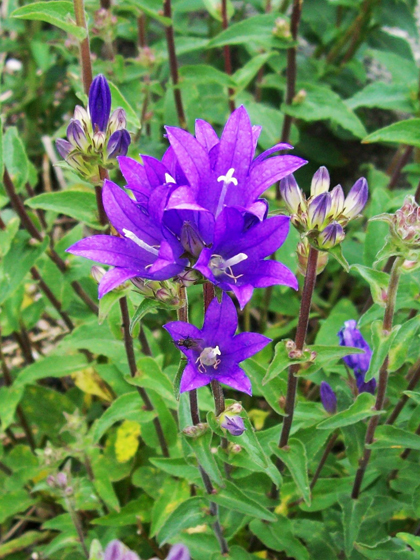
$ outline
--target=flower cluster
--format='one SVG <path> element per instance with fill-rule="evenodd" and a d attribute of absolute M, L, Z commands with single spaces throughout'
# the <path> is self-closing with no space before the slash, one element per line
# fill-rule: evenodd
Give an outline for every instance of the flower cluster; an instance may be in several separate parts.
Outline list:
<path fill-rule="evenodd" d="M 233 301 L 224 293 L 221 303 L 214 297 L 206 312 L 202 330 L 188 323 L 177 321 L 168 323 L 164 327 L 169 333 L 174 343 L 186 357 L 188 361 L 182 376 L 180 386 L 180 392 L 190 391 L 208 384 L 214 380 L 251 395 L 251 382 L 238 364 L 263 349 L 272 340 L 258 333 L 242 333 L 235 335 L 238 325 L 237 313 Z M 243 422 L 234 421 L 231 417 L 223 427 L 230 430 L 233 421 L 238 429 L 235 435 L 239 435 L 238 430 L 243 428 Z"/>
<path fill-rule="evenodd" d="M 357 327 L 357 324 L 355 320 L 349 320 L 344 323 L 344 327 L 338 333 L 340 346 L 343 346 L 359 348 L 365 351 L 361 354 L 355 354 L 349 355 L 343 358 L 346 365 L 353 370 L 356 380 L 356 382 L 359 393 L 364 392 L 368 392 L 374 395 L 376 388 L 376 380 L 372 379 L 366 383 L 365 380 L 365 376 L 369 368 L 372 352 L 368 344 Z"/>
<path fill-rule="evenodd" d="M 111 115 L 111 92 L 106 78 L 102 75 L 98 75 L 92 82 L 89 93 L 88 110 L 80 106 L 75 107 L 74 116 L 67 128 L 67 140 L 61 139 L 56 140 L 56 146 L 59 153 L 67 163 L 86 179 L 95 182 L 100 181 L 98 166 L 109 168 L 114 166 L 116 158 L 121 155 L 126 155 L 131 139 L 126 129 L 126 115 L 124 109 L 120 108 L 115 109 Z"/>
<path fill-rule="evenodd" d="M 305 234 L 309 240 L 317 249 L 328 250 L 342 242 L 345 236 L 344 228 L 349 221 L 357 217 L 365 206 L 368 196 L 368 187 L 366 179 L 361 178 L 354 184 L 346 198 L 341 185 L 335 186 L 329 193 L 330 183 L 329 171 L 324 167 L 320 167 L 313 177 L 311 185 L 310 197 L 308 199 L 298 186 L 294 177 L 290 175 L 281 181 L 280 188 L 281 194 L 287 208 L 291 215 L 292 223 L 300 232 Z"/>
<path fill-rule="evenodd" d="M 134 199 L 112 182 L 105 181 L 103 189 L 103 204 L 109 220 L 120 236 L 99 235 L 77 242 L 68 252 L 114 267 L 105 274 L 99 285 L 99 297 L 129 279 L 138 278 L 157 281 L 175 279 L 190 282 L 204 278 L 225 291 L 234 291 L 242 308 L 250 299 L 254 288 L 280 284 L 297 289 L 297 282 L 292 272 L 281 263 L 265 259 L 282 245 L 288 234 L 290 218 L 283 216 L 267 217 L 268 203 L 259 197 L 267 188 L 296 170 L 306 162 L 300 158 L 290 155 L 272 155 L 280 150 L 291 149 L 289 144 L 278 144 L 255 158 L 254 154 L 261 128 L 253 126 L 244 107 L 240 107 L 230 115 L 220 139 L 208 122 L 196 120 L 195 136 L 180 128 L 165 127 L 170 146 L 161 160 L 142 154 L 142 164 L 130 158 L 122 156 L 118 158 L 120 168 Z"/>

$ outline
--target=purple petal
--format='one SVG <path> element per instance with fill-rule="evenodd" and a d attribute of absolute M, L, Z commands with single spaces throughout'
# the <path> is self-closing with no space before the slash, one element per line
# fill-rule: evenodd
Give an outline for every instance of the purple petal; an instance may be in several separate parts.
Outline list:
<path fill-rule="evenodd" d="M 246 190 L 246 205 L 248 205 L 258 198 L 262 193 L 272 185 L 286 176 L 294 172 L 308 162 L 296 156 L 288 155 L 275 156 L 252 167 L 249 177 L 249 181 Z"/>
<path fill-rule="evenodd" d="M 174 544 L 176 545 L 172 546 L 170 550 L 166 560 L 190 560 L 190 555 L 188 549 L 185 545 L 181 544 Z"/>
<path fill-rule="evenodd" d="M 126 156 L 118 156 L 118 161 L 121 172 L 126 180 L 128 189 L 140 192 L 148 197 L 153 189 L 149 182 L 144 166 L 135 160 Z"/>
<path fill-rule="evenodd" d="M 336 412 L 337 406 L 337 399 L 335 394 L 333 390 L 327 382 L 322 381 L 320 388 L 320 395 L 322 404 L 324 408 L 328 413 L 332 414 Z"/>
<path fill-rule="evenodd" d="M 153 189 L 167 182 L 167 177 L 168 171 L 166 167 L 162 162 L 155 158 L 147 155 L 141 154 L 141 156 L 144 166 L 146 174 L 150 184 Z"/>
<path fill-rule="evenodd" d="M 195 122 L 195 135 L 200 144 L 209 152 L 215 145 L 219 143 L 219 139 L 216 133 L 211 125 L 207 122 L 201 119 L 197 119 Z"/>
<path fill-rule="evenodd" d="M 231 337 L 235 334 L 238 324 L 237 314 L 235 306 L 230 298 L 225 294 L 223 294 L 221 303 L 219 303 L 216 297 L 211 302 L 206 312 L 202 332 L 210 347 L 218 345 L 220 340 Z"/>
<path fill-rule="evenodd" d="M 117 540 L 112 540 L 107 546 L 105 550 L 104 556 L 104 560 L 122 560 L 125 551 L 125 547 L 121 541 Z"/>
<path fill-rule="evenodd" d="M 126 281 L 134 277 L 139 276 L 139 272 L 140 271 L 126 268 L 114 268 L 107 271 L 102 278 L 99 284 L 98 291 L 99 300 L 107 293 L 122 284 Z"/>
<path fill-rule="evenodd" d="M 224 175 L 232 168 L 234 169 L 234 175 L 240 185 L 247 176 L 254 152 L 252 129 L 251 123 L 247 112 L 244 106 L 241 106 L 233 112 L 227 121 L 220 140 L 219 154 L 216 166 L 216 177 Z"/>
<path fill-rule="evenodd" d="M 185 259 L 179 259 L 180 255 L 180 250 L 175 253 L 174 248 L 167 240 L 163 240 L 160 247 L 158 257 L 150 268 L 148 268 L 148 272 L 153 279 L 158 280 L 165 280 L 177 276 L 189 262 Z"/>
<path fill-rule="evenodd" d="M 234 389 L 245 393 L 252 396 L 252 386 L 250 380 L 242 369 L 238 365 L 229 371 L 229 373 L 223 374 L 216 377 L 219 382 L 229 386 Z"/>
<path fill-rule="evenodd" d="M 230 349 L 226 351 L 224 349 L 224 355 L 227 355 L 237 363 L 241 362 L 259 352 L 273 340 L 258 333 L 243 332 L 235 336 L 229 345 Z"/>
<path fill-rule="evenodd" d="M 271 148 L 262 152 L 257 158 L 256 157 L 252 163 L 251 168 L 260 163 L 273 153 L 280 151 L 293 149 L 293 146 L 287 143 L 282 142 L 284 143 L 279 143 L 275 145 Z"/>
<path fill-rule="evenodd" d="M 100 73 L 93 81 L 90 87 L 89 94 L 89 110 L 94 132 L 96 125 L 99 130 L 104 132 L 106 130 L 111 108 L 111 94 L 109 86 L 105 77 Z"/>
<path fill-rule="evenodd" d="M 232 290 L 237 298 L 240 305 L 241 311 L 251 299 L 253 294 L 254 287 L 250 284 L 238 285 L 233 282 L 229 286 L 231 291 Z"/>
<path fill-rule="evenodd" d="M 180 393 L 193 390 L 206 385 L 210 383 L 213 377 L 206 374 L 200 373 L 197 369 L 194 364 L 188 363 L 184 371 L 181 379 L 180 388 Z"/>
<path fill-rule="evenodd" d="M 79 241 L 66 250 L 69 253 L 108 265 L 131 269 L 132 270 L 136 269 L 143 270 L 143 267 L 150 263 L 150 254 L 136 245 L 131 241 L 127 239 L 105 235 L 97 235 Z"/>
<path fill-rule="evenodd" d="M 198 188 L 201 181 L 208 182 L 210 177 L 210 165 L 208 155 L 203 146 L 189 133 L 181 129 L 174 127 L 166 127 L 167 135 L 171 145 L 176 155 L 180 165 L 191 186 Z"/>
<path fill-rule="evenodd" d="M 125 156 L 128 150 L 131 140 L 130 134 L 124 128 L 113 133 L 109 139 L 107 147 L 107 154 L 109 159 L 115 158 L 119 156 Z"/>
<path fill-rule="evenodd" d="M 258 278 L 255 282 L 254 286 L 260 288 L 267 287 L 273 285 L 284 285 L 292 288 L 296 290 L 298 289 L 298 282 L 295 276 L 290 269 L 280 262 L 269 260 L 264 260 L 259 263 Z"/>
<path fill-rule="evenodd" d="M 254 125 L 252 127 L 252 134 L 253 150 L 253 154 L 254 156 L 257 147 L 258 141 L 260 135 L 262 130 L 262 126 Z"/>

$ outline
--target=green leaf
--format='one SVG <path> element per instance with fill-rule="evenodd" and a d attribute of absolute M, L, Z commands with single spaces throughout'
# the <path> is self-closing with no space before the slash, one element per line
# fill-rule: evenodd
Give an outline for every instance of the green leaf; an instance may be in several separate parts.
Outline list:
<path fill-rule="evenodd" d="M 213 482 L 220 486 L 224 486 L 224 482 L 216 461 L 211 449 L 212 431 L 207 427 L 203 433 L 196 437 L 188 437 L 184 436 L 185 441 L 195 454 L 199 463 Z"/>
<path fill-rule="evenodd" d="M 191 87 L 191 81 L 193 81 L 195 85 L 202 84 L 216 83 L 224 87 L 235 87 L 236 84 L 233 78 L 225 73 L 209 65 L 199 64 L 197 65 L 190 65 L 182 66 L 179 71 L 180 77 L 182 77 L 183 85 L 187 87 Z"/>
<path fill-rule="evenodd" d="M 164 525 L 158 534 L 158 538 L 159 546 L 162 546 L 179 535 L 184 530 L 205 523 L 208 519 L 208 515 L 206 512 L 207 505 L 205 500 L 200 497 L 192 497 L 180 504 L 170 515 L 167 519 Z"/>
<path fill-rule="evenodd" d="M 402 540 L 396 539 L 391 539 L 384 542 L 380 542 L 372 546 L 359 543 L 355 543 L 355 550 L 361 555 L 369 560 L 418 560 L 418 555 L 414 555 L 413 553 Z"/>
<path fill-rule="evenodd" d="M 218 21 L 222 22 L 221 3 L 216 0 L 203 0 L 204 5 L 207 10 L 212 17 Z M 234 8 L 232 2 L 228 0 L 226 4 L 228 22 L 234 14 Z"/>
<path fill-rule="evenodd" d="M 229 551 L 228 555 L 220 553 L 221 552 L 216 553 L 212 556 L 210 560 L 255 560 L 256 556 L 249 553 L 243 548 L 239 546 L 235 545 L 233 546 L 229 546 Z"/>
<path fill-rule="evenodd" d="M 29 530 L 31 531 L 27 531 L 20 536 L 5 543 L 0 545 L 0 559 L 5 559 L 18 556 L 13 553 L 17 553 L 26 549 L 30 549 L 37 543 L 42 542 L 51 538 L 51 533 L 47 531 L 33 531 Z"/>
<path fill-rule="evenodd" d="M 259 519 L 272 522 L 276 520 L 276 516 L 241 490 L 231 481 L 227 480 L 224 488 L 220 489 L 209 497 L 209 499 L 219 505 Z"/>
<path fill-rule="evenodd" d="M 18 218 L 12 218 L 6 225 L 6 230 L 0 230 L 0 257 L 2 258 L 6 255 L 9 250 L 13 240 L 17 233 L 19 229 L 20 221 Z"/>
<path fill-rule="evenodd" d="M 341 244 L 340 244 L 328 250 L 328 253 L 332 255 L 337 262 L 341 265 L 346 272 L 349 272 L 349 265 L 345 257 L 344 257 Z"/>
<path fill-rule="evenodd" d="M 170 18 L 165 17 L 161 15 L 162 5 L 160 0 L 125 0 L 126 4 L 134 6 L 139 10 L 145 14 L 166 26 L 171 25 L 172 21 Z"/>
<path fill-rule="evenodd" d="M 357 539 L 360 529 L 362 523 L 373 501 L 372 496 L 364 496 L 357 500 L 353 499 L 348 495 L 341 495 L 338 500 L 342 510 L 345 552 L 347 557 L 350 557 L 351 553 L 354 548 L 354 544 Z"/>
<path fill-rule="evenodd" d="M 266 547 L 279 552 L 285 552 L 287 556 L 296 560 L 310 560 L 309 554 L 305 546 L 293 534 L 291 521 L 285 517 L 278 517 L 276 522 L 268 524 L 254 519 L 250 524 L 250 530 Z"/>
<path fill-rule="evenodd" d="M 410 347 L 415 338 L 420 325 L 420 317 L 419 315 L 402 324 L 393 341 L 389 353 L 388 371 L 392 372 L 396 371 L 403 366 L 407 358 Z"/>
<path fill-rule="evenodd" d="M 150 462 L 154 465 L 160 470 L 178 478 L 184 478 L 189 481 L 194 480 L 201 477 L 200 476 L 198 469 L 194 466 L 189 465 L 184 458 L 169 458 L 155 457 L 150 459 Z"/>
<path fill-rule="evenodd" d="M 371 134 L 364 138 L 363 143 L 369 143 L 380 142 L 404 144 L 420 148 L 420 119 L 416 118 L 398 122 L 383 128 Z"/>
<path fill-rule="evenodd" d="M 103 455 L 97 454 L 96 458 L 92 462 L 92 468 L 94 475 L 93 484 L 97 493 L 109 508 L 118 512 L 120 511 L 120 507 L 118 498 L 108 474 L 108 464 L 107 459 Z"/>
<path fill-rule="evenodd" d="M 133 316 L 132 316 L 129 329 L 130 329 L 130 334 L 131 336 L 137 323 L 147 314 L 150 313 L 156 313 L 158 309 L 162 307 L 161 303 L 155 300 L 149 299 L 144 299 L 137 308 Z"/>
<path fill-rule="evenodd" d="M 220 47 L 226 45 L 237 45 L 255 43 L 267 47 L 271 45 L 274 37 L 272 31 L 278 15 L 274 12 L 270 14 L 257 15 L 249 17 L 231 25 L 225 30 L 220 33 L 209 42 L 208 48 Z M 286 47 L 292 43 L 284 41 Z"/>
<path fill-rule="evenodd" d="M 275 52 L 271 51 L 272 52 L 263 53 L 253 57 L 244 65 L 236 71 L 232 77 L 237 87 L 235 93 L 236 96 L 240 92 L 247 87 L 257 74 L 261 67 L 263 67 L 270 58 L 276 54 Z"/>
<path fill-rule="evenodd" d="M 52 355 L 38 360 L 34 363 L 22 369 L 19 374 L 14 383 L 14 387 L 22 387 L 28 384 L 34 383 L 38 380 L 48 377 L 58 378 L 70 375 L 75 372 L 87 367 L 88 363 L 86 356 L 80 353 L 76 355 Z"/>
<path fill-rule="evenodd" d="M 351 133 L 358 138 L 363 138 L 366 134 L 364 126 L 355 113 L 351 111 L 340 97 L 331 89 L 325 86 L 315 85 L 311 83 L 300 83 L 297 89 L 303 89 L 307 96 L 300 102 L 296 102 L 289 105 L 282 103 L 281 110 L 293 117 L 309 122 L 326 120 L 340 126 Z"/>
<path fill-rule="evenodd" d="M 372 356 L 368 370 L 365 376 L 365 382 L 369 381 L 377 375 L 389 352 L 395 338 L 401 326 L 399 325 L 394 326 L 390 333 L 385 333 L 383 330 L 383 326 L 382 321 L 378 320 L 373 322 L 371 326 L 372 336 Z"/>
<path fill-rule="evenodd" d="M 150 516 L 149 511 L 152 507 L 152 503 L 150 497 L 149 499 L 144 493 L 141 498 L 132 500 L 128 504 L 121 508 L 120 512 L 113 512 L 109 514 L 92 520 L 91 523 L 95 525 L 110 527 L 114 529 L 117 527 L 121 527 L 129 525 L 137 525 L 138 518 L 143 522 L 150 522 Z"/>
<path fill-rule="evenodd" d="M 72 190 L 61 191 L 48 193 L 44 193 L 29 199 L 24 203 L 30 207 L 36 209 L 50 210 L 62 214 L 69 216 L 90 226 L 96 229 L 101 227 L 97 217 L 97 206 L 95 194 L 93 192 Z"/>
<path fill-rule="evenodd" d="M 99 306 L 98 323 L 101 324 L 103 323 L 109 314 L 115 303 L 119 301 L 122 298 L 128 295 L 129 290 L 125 289 L 119 289 L 106 293 L 99 301 Z"/>
<path fill-rule="evenodd" d="M 290 366 L 294 364 L 303 364 L 309 361 L 311 353 L 306 351 L 303 354 L 301 358 L 290 358 L 289 355 L 290 350 L 286 346 L 289 341 L 287 340 L 283 340 L 276 344 L 274 357 L 262 382 L 263 385 L 265 385 L 274 378 L 276 377 Z"/>
<path fill-rule="evenodd" d="M 384 272 L 378 270 L 357 264 L 351 266 L 351 270 L 355 269 L 369 285 L 374 302 L 378 304 L 382 307 L 386 307 L 386 296 L 388 288 L 390 275 Z"/>
<path fill-rule="evenodd" d="M 263 396 L 275 412 L 280 415 L 284 416 L 284 410 L 280 407 L 279 402 L 280 397 L 286 395 L 287 386 L 287 382 L 279 376 L 275 378 L 271 381 L 263 385 L 263 381 L 266 371 L 262 366 L 252 359 L 248 359 L 242 366 L 251 380 L 254 394 Z"/>
<path fill-rule="evenodd" d="M 308 475 L 308 465 L 306 449 L 299 439 L 292 438 L 286 447 L 280 448 L 275 444 L 271 444 L 271 449 L 281 460 L 288 468 L 291 475 L 302 497 L 307 505 L 310 506 L 311 502 L 311 494 Z"/>
<path fill-rule="evenodd" d="M 188 500 L 190 492 L 188 482 L 181 480 L 176 481 L 171 478 L 167 478 L 159 490 L 159 496 L 154 504 L 152 512 L 152 523 L 150 529 L 150 537 L 154 536 L 162 530 L 173 511 Z"/>
<path fill-rule="evenodd" d="M 415 109 L 411 95 L 411 90 L 408 83 L 391 83 L 376 81 L 359 90 L 352 98 L 346 100 L 345 103 L 352 111 L 361 107 L 378 108 L 388 110 L 396 110 L 409 113 L 413 113 Z"/>
<path fill-rule="evenodd" d="M 400 539 L 413 549 L 414 552 L 420 553 L 420 537 L 409 533 L 400 532 L 396 534 L 396 537 Z"/>
<path fill-rule="evenodd" d="M 45 21 L 67 32 L 72 34 L 81 42 L 86 36 L 86 30 L 73 23 L 75 19 L 73 3 L 66 1 L 53 1 L 35 2 L 17 9 L 10 16 L 20 19 Z"/>
<path fill-rule="evenodd" d="M 131 392 L 123 395 L 116 399 L 97 421 L 96 420 L 91 429 L 92 433 L 93 443 L 97 443 L 106 431 L 115 423 L 122 420 L 134 420 L 140 423 L 145 423 L 152 422 L 155 415 L 155 413 L 150 411 L 145 411 L 143 408 L 144 404 L 137 392 Z"/>
<path fill-rule="evenodd" d="M 22 141 L 16 127 L 11 127 L 6 130 L 3 141 L 3 152 L 4 164 L 17 191 L 21 191 L 24 187 L 29 177 L 29 161 Z"/>
<path fill-rule="evenodd" d="M 409 448 L 415 450 L 420 450 L 420 436 L 392 425 L 381 425 L 383 426 L 378 426 L 375 432 L 375 439 L 374 443 L 370 445 L 371 448 L 376 449 L 390 448 L 395 449 L 402 449 Z"/>
<path fill-rule="evenodd" d="M 6 492 L 0 495 L 0 523 L 4 523 L 4 521 L 18 513 L 19 513 L 27 509 L 34 504 L 36 500 L 28 495 L 28 494 L 24 489 L 10 492 Z"/>
<path fill-rule="evenodd" d="M 46 236 L 42 242 L 36 241 L 32 243 L 30 236 L 26 231 L 20 230 L 16 235 L 12 241 L 10 249 L 4 258 L 0 268 L 0 304 L 10 297 L 19 287 L 24 280 L 26 275 L 35 264 L 39 257 L 44 253 L 48 246 L 48 239 Z"/>
<path fill-rule="evenodd" d="M 13 385 L 9 387 L 4 386 L 0 388 L 0 417 L 1 421 L 2 429 L 5 430 L 14 422 L 14 418 L 16 409 L 22 397 L 23 393 L 23 387 L 17 387 Z"/>
<path fill-rule="evenodd" d="M 174 396 L 172 384 L 168 377 L 163 373 L 155 360 L 150 357 L 139 358 L 136 363 L 137 367 L 136 377 L 125 376 L 125 379 L 129 384 L 154 390 L 173 408 L 177 408 L 177 402 Z"/>
<path fill-rule="evenodd" d="M 320 423 L 317 427 L 319 429 L 325 429 L 332 430 L 357 423 L 358 422 L 371 416 L 383 414 L 385 411 L 377 411 L 373 409 L 376 400 L 373 394 L 365 392 L 360 394 L 359 394 L 356 400 L 348 409 L 338 413 Z"/>
<path fill-rule="evenodd" d="M 125 110 L 127 119 L 127 123 L 136 130 L 140 128 L 141 124 L 139 118 L 139 114 L 135 110 L 130 104 L 116 85 L 109 81 L 108 82 L 111 92 L 112 104 L 112 108 L 122 107 Z"/>

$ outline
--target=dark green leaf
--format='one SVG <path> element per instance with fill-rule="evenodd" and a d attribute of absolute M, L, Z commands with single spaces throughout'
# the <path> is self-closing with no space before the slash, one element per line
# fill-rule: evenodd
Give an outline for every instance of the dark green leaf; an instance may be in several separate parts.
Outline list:
<path fill-rule="evenodd" d="M 255 518 L 267 521 L 276 521 L 276 516 L 241 490 L 233 482 L 226 480 L 224 488 L 219 489 L 216 493 L 211 495 L 209 499 L 219 505 L 251 516 Z"/>
<path fill-rule="evenodd" d="M 94 192 L 74 190 L 68 190 L 49 193 L 44 193 L 27 200 L 26 203 L 29 207 L 37 209 L 49 210 L 69 216 L 90 226 L 96 229 L 101 228 L 97 216 L 97 207 L 96 198 Z"/>
<path fill-rule="evenodd" d="M 377 131 L 364 138 L 363 143 L 369 143 L 380 142 L 404 144 L 420 148 L 420 119 L 416 118 L 417 119 L 412 119 L 398 122 Z"/>
<path fill-rule="evenodd" d="M 310 506 L 311 502 L 311 494 L 308 475 L 308 462 L 305 448 L 301 441 L 293 437 L 285 448 L 280 448 L 274 444 L 271 445 L 271 449 L 281 460 L 287 467 L 302 497 L 307 505 Z"/>
<path fill-rule="evenodd" d="M 383 414 L 385 411 L 378 411 L 374 410 L 375 398 L 372 394 L 366 392 L 359 394 L 356 400 L 348 409 L 338 413 L 320 423 L 317 427 L 319 429 L 327 429 L 331 430 L 354 424 L 371 416 Z"/>

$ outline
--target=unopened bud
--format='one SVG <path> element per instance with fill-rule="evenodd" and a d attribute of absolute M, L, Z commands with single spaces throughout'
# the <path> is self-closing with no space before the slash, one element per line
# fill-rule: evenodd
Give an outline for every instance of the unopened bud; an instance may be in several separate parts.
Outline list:
<path fill-rule="evenodd" d="M 89 142 L 84 131 L 82 126 L 79 121 L 72 119 L 69 124 L 67 130 L 67 137 L 69 141 L 74 147 L 79 149 L 82 151 L 86 151 L 89 145 Z"/>
<path fill-rule="evenodd" d="M 69 142 L 66 140 L 62 139 L 58 139 L 57 141 L 56 139 L 56 148 L 61 157 L 66 160 L 68 156 L 73 149 L 73 145 Z"/>
<path fill-rule="evenodd" d="M 302 357 L 303 353 L 301 350 L 297 350 L 297 349 L 289 352 L 288 355 L 290 359 L 299 359 Z"/>
<path fill-rule="evenodd" d="M 331 207 L 331 196 L 329 192 L 325 192 L 320 194 L 311 200 L 309 204 L 308 213 L 308 224 L 310 229 L 322 229 L 328 214 L 329 214 Z"/>
<path fill-rule="evenodd" d="M 231 443 L 228 447 L 228 451 L 230 451 L 232 453 L 237 454 L 241 452 L 242 451 L 242 447 L 238 444 L 233 444 Z"/>
<path fill-rule="evenodd" d="M 91 119 L 93 132 L 97 130 L 105 132 L 107 127 L 111 106 L 111 92 L 106 78 L 102 75 L 98 75 L 93 81 L 90 87 L 89 94 L 89 111 Z"/>
<path fill-rule="evenodd" d="M 333 414 L 336 412 L 337 406 L 337 399 L 335 394 L 333 390 L 327 382 L 323 381 L 320 387 L 320 391 L 321 401 L 324 408 L 328 413 Z"/>
<path fill-rule="evenodd" d="M 315 197 L 319 195 L 328 191 L 330 186 L 330 178 L 328 170 L 325 166 L 321 166 L 316 172 L 312 178 L 311 187 L 311 196 Z"/>
<path fill-rule="evenodd" d="M 106 136 L 104 132 L 99 131 L 94 133 L 92 140 L 95 151 L 100 152 L 102 152 L 105 144 Z"/>
<path fill-rule="evenodd" d="M 325 228 L 318 236 L 318 245 L 320 249 L 330 249 L 343 241 L 345 237 L 344 231 L 342 227 L 339 223 L 334 221 Z"/>
<path fill-rule="evenodd" d="M 307 97 L 307 93 L 305 89 L 300 89 L 294 97 L 293 96 L 292 103 L 293 105 L 297 105 L 303 103 Z"/>
<path fill-rule="evenodd" d="M 301 189 L 299 187 L 293 175 L 289 175 L 280 181 L 280 192 L 283 199 L 288 210 L 292 214 L 297 214 L 304 206 L 304 202 Z"/>
<path fill-rule="evenodd" d="M 233 436 L 239 436 L 243 434 L 246 429 L 244 423 L 243 418 L 239 416 L 231 416 L 225 415 L 225 420 L 221 423 L 221 427 L 227 430 Z"/>
<path fill-rule="evenodd" d="M 330 216 L 337 217 L 342 213 L 344 208 L 345 198 L 343 190 L 341 185 L 336 185 L 331 192 L 331 205 Z"/>
<path fill-rule="evenodd" d="M 94 265 L 91 269 L 91 274 L 94 280 L 99 284 L 106 272 L 104 268 L 99 266 Z"/>
<path fill-rule="evenodd" d="M 107 149 L 107 155 L 108 159 L 113 159 L 119 156 L 124 156 L 127 154 L 128 148 L 131 142 L 131 138 L 129 133 L 124 129 L 120 129 L 122 130 L 118 130 L 112 134 L 108 142 Z"/>
<path fill-rule="evenodd" d="M 127 123 L 125 110 L 121 108 L 117 108 L 117 109 L 113 111 L 109 119 L 108 126 L 108 132 L 112 134 L 115 132 L 126 128 Z"/>
<path fill-rule="evenodd" d="M 90 122 L 89 115 L 85 108 L 82 107 L 78 105 L 75 107 L 74 114 L 74 119 L 80 122 L 85 132 L 89 130 L 90 128 Z"/>
<path fill-rule="evenodd" d="M 367 182 L 365 178 L 360 178 L 353 186 L 345 200 L 343 215 L 350 220 L 358 216 L 363 209 L 366 204 L 368 197 L 368 186 Z"/>
<path fill-rule="evenodd" d="M 291 36 L 290 24 L 288 20 L 282 17 L 280 17 L 275 20 L 275 24 L 272 31 L 273 35 L 274 35 L 279 38 L 287 39 L 291 37 L 292 35 Z"/>
<path fill-rule="evenodd" d="M 200 278 L 198 273 L 194 270 L 185 270 L 185 271 L 179 274 L 177 279 L 182 286 L 187 287 L 188 287 L 195 284 L 199 279 Z"/>
<path fill-rule="evenodd" d="M 227 407 L 225 411 L 226 413 L 239 414 L 243 409 L 242 405 L 238 402 L 236 402 Z"/>
<path fill-rule="evenodd" d="M 193 426 L 189 426 L 185 428 L 184 428 L 183 432 L 187 437 L 191 437 L 195 438 L 199 437 L 205 433 L 208 429 L 208 424 L 204 423 L 200 423 L 198 424 Z"/>

